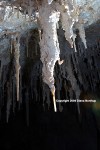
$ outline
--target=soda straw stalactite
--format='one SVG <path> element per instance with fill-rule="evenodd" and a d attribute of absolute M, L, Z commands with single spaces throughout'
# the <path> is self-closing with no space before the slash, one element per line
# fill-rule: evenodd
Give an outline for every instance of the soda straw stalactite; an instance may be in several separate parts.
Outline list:
<path fill-rule="evenodd" d="M 20 55 L 20 37 L 18 33 L 17 33 L 14 38 L 14 52 L 15 64 L 15 68 L 16 74 L 15 72 L 16 82 L 17 96 L 17 101 L 19 101 L 19 81 L 20 69 L 20 65 L 19 61 Z"/>
<path fill-rule="evenodd" d="M 55 95 L 55 88 L 52 88 L 51 90 L 53 98 L 54 111 L 57 112 L 56 102 Z"/>

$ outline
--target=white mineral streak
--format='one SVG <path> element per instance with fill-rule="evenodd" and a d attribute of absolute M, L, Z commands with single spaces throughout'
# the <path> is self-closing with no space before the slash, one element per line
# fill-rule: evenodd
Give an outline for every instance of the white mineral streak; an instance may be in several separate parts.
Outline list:
<path fill-rule="evenodd" d="M 19 4 L 17 7 L 17 17 L 19 20 Z"/>
<path fill-rule="evenodd" d="M 87 48 L 86 39 L 85 31 L 84 26 L 84 24 L 77 23 L 77 25 L 76 26 L 79 31 L 80 38 L 81 38 L 83 43 L 84 43 L 85 48 Z"/>
<path fill-rule="evenodd" d="M 44 1 L 44 3 L 40 6 L 39 11 L 39 17 L 42 29 L 43 29 L 42 39 L 40 39 L 40 46 L 41 56 L 41 60 L 43 64 L 42 72 L 43 80 L 47 85 L 49 85 L 50 88 L 53 94 L 53 97 L 55 94 L 54 78 L 53 76 L 54 68 L 56 61 L 60 60 L 59 53 L 60 55 L 59 42 L 58 44 L 57 31 L 56 27 L 58 20 L 59 22 L 59 14 L 60 16 L 59 12 L 52 10 L 52 7 L 45 2 L 45 0 Z M 54 100 L 54 108 L 55 112 L 57 111 L 55 99 Z"/>
<path fill-rule="evenodd" d="M 74 47 L 73 45 L 75 52 L 77 52 L 75 41 L 76 37 L 76 34 L 73 33 L 73 43 Z"/>
<path fill-rule="evenodd" d="M 15 75 L 16 79 L 16 83 L 17 95 L 17 101 L 19 101 L 19 86 L 20 82 L 19 84 L 20 79 L 19 81 L 20 67 L 19 59 L 20 57 L 20 38 L 18 34 L 16 34 L 14 38 L 14 50 L 15 64 L 15 68 L 16 74 Z"/>
<path fill-rule="evenodd" d="M 53 0 L 48 0 L 48 4 L 51 4 Z"/>

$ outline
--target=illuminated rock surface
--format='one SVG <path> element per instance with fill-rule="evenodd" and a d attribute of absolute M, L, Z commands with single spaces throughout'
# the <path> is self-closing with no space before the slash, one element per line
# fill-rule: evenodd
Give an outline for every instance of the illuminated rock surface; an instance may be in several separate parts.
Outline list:
<path fill-rule="evenodd" d="M 84 150 L 99 150 L 100 140 L 100 117 L 99 113 L 100 111 L 99 107 L 100 101 L 100 51 L 100 24 L 99 20 L 100 14 L 99 15 L 100 5 L 99 0 L 85 0 L 81 1 L 67 0 L 69 8 L 64 3 L 64 0 L 53 0 L 47 0 L 44 6 L 42 4 L 42 0 L 31 1 L 21 0 L 9 0 L 9 6 L 4 1 L 2 4 L 2 10 L 0 6 L 0 118 L 1 116 L 0 125 L 0 138 L 1 142 L 0 146 L 0 150 L 17 150 L 22 149 L 26 150 L 41 149 L 41 148 L 51 150 L 71 150 L 75 149 Z M 55 98 L 59 100 L 76 99 L 96 99 L 98 103 L 88 104 L 64 103 L 56 103 L 57 113 L 54 112 L 53 99 L 51 92 L 52 87 L 55 87 Z M 96 113 L 97 125 L 91 109 Z M 79 16 L 75 13 L 79 11 L 79 4 L 81 7 L 81 12 Z M 60 60 L 65 60 L 60 66 Z M 67 14 L 66 8 L 69 9 L 69 14 Z M 74 13 L 71 12 L 74 6 Z M 66 20 L 70 21 L 67 24 Z M 7 120 L 8 124 L 5 124 Z M 39 16 L 38 9 L 40 13 Z"/>

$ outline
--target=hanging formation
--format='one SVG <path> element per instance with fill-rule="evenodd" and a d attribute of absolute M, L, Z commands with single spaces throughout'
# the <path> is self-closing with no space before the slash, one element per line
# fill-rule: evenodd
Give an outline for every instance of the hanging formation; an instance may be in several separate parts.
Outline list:
<path fill-rule="evenodd" d="M 21 1 L 17 0 L 13 1 L 13 0 L 11 2 L 5 1 L 7 2 L 0 2 L 0 11 L 3 15 L 0 15 L 0 26 L 3 26 L 4 30 L 9 30 L 5 32 L 6 34 L 15 33 L 13 38 L 11 42 L 11 54 L 12 52 L 12 44 L 13 42 L 14 50 L 14 60 L 16 76 L 17 102 L 19 99 L 19 88 L 20 82 L 19 84 L 20 70 L 20 65 L 19 61 L 20 57 L 20 35 L 31 27 L 31 23 L 34 23 L 32 24 L 37 23 L 36 29 L 38 27 L 40 35 L 40 40 L 39 44 L 40 46 L 41 58 L 40 58 L 43 64 L 42 73 L 43 80 L 49 87 L 52 93 L 53 97 L 54 110 L 55 112 L 57 111 L 55 94 L 56 88 L 55 90 L 54 72 L 54 68 L 57 61 L 60 66 L 64 61 L 60 61 L 60 51 L 57 32 L 57 29 L 60 23 L 64 32 L 66 40 L 70 43 L 71 48 L 74 48 L 75 52 L 77 52 L 76 44 L 75 43 L 76 35 L 75 30 L 77 29 L 79 30 L 79 34 L 83 43 L 84 43 L 84 47 L 87 48 L 86 38 L 85 33 L 85 26 L 86 26 L 92 23 L 91 19 L 89 24 L 89 22 L 88 17 L 92 18 L 93 22 L 97 20 L 99 15 L 99 11 L 96 12 L 95 9 L 99 10 L 99 3 L 97 7 L 97 9 L 94 4 L 98 2 L 95 0 L 95 2 L 92 0 L 87 3 L 87 1 L 83 0 L 83 3 L 82 1 L 72 0 L 24 0 Z M 27 38 L 27 57 L 28 55 L 28 36 Z M 73 84 L 72 79 L 71 80 L 72 85 L 74 90 L 76 90 L 76 88 Z M 78 90 L 76 95 L 79 97 L 79 90 Z M 88 13 L 88 15 L 84 15 L 84 11 Z M 68 73 L 71 73 L 70 69 Z M 1 68 L 2 66 L 2 61 L 1 63 Z M 1 36 L 2 32 L 0 32 Z"/>

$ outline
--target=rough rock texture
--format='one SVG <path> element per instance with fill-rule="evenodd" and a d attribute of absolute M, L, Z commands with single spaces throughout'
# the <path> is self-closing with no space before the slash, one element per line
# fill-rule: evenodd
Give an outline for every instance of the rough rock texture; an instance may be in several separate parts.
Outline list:
<path fill-rule="evenodd" d="M 86 56 L 90 55 L 89 46 L 93 47 L 94 44 L 98 42 L 95 41 L 91 42 L 90 38 L 87 38 L 87 33 L 85 36 L 85 31 L 87 31 L 87 27 L 94 22 L 99 19 L 99 5 L 97 0 L 93 1 L 70 1 L 64 0 L 60 1 L 46 1 L 48 0 L 40 1 L 29 1 L 10 1 L 9 3 L 5 2 L 0 3 L 0 9 L 2 13 L 0 21 L 0 30 L 1 44 L 0 42 L 1 49 L 0 54 L 1 68 L 0 73 L 1 83 L 1 101 L 7 98 L 7 116 L 9 116 L 9 112 L 11 104 L 11 101 L 13 101 L 13 108 L 15 108 L 15 100 L 18 99 L 20 104 L 22 101 L 23 81 L 24 72 L 23 74 L 23 69 L 26 73 L 25 68 L 27 65 L 28 71 L 31 71 L 31 60 L 28 60 L 27 57 L 32 59 L 35 55 L 40 57 L 43 64 L 42 72 L 42 76 L 43 80 L 50 88 L 53 94 L 54 102 L 54 107 L 55 111 L 57 110 L 55 100 L 56 93 L 55 92 L 55 86 L 58 91 L 61 91 L 62 84 L 64 81 L 64 87 L 66 90 L 66 86 L 69 82 L 71 88 L 68 88 L 68 93 L 66 93 L 66 98 L 69 94 L 69 98 L 73 97 L 73 94 L 77 98 L 79 98 L 81 91 L 89 88 L 93 90 L 96 88 L 98 80 L 99 73 L 89 76 L 89 72 L 84 74 L 85 67 L 89 65 L 87 65 L 87 60 Z M 63 56 L 61 51 L 62 60 L 63 58 L 65 61 L 60 68 L 59 73 L 57 69 L 58 75 L 59 77 L 59 74 L 67 80 L 65 82 L 60 76 L 57 84 L 55 79 L 54 69 L 57 59 L 60 64 L 60 55 L 61 43 L 66 44 L 62 41 L 65 39 L 75 48 L 71 49 L 68 45 L 63 53 L 66 56 Z M 35 91 L 36 99 L 38 99 L 37 89 L 31 90 L 31 94 L 28 92 L 30 88 L 25 82 L 31 81 L 30 73 L 27 78 L 27 74 L 24 83 L 25 83 L 26 95 L 27 98 L 30 95 L 33 97 L 32 91 Z M 89 63 L 90 65 L 99 59 L 92 58 L 95 56 L 93 50 Z M 36 35 L 36 39 L 34 36 L 32 37 L 31 29 L 37 28 L 39 30 Z M 58 36 L 57 31 L 58 26 L 63 33 L 63 40 L 60 37 L 62 34 Z M 50 91 L 46 97 L 48 105 L 50 106 Z M 82 67 L 84 68 L 83 73 L 80 69 L 81 59 L 86 63 L 84 64 L 83 62 Z M 44 104 L 46 92 L 50 90 L 47 87 L 47 91 L 44 90 L 43 99 L 43 104 Z M 29 43 L 31 38 L 35 39 L 34 40 L 34 50 L 32 44 Z M 91 84 L 91 82 L 94 82 L 94 76 L 97 78 L 95 84 Z M 82 84 L 88 80 L 88 82 L 86 86 Z M 8 96 L 6 97 L 4 93 L 5 89 Z M 60 110 L 62 110 L 62 107 L 59 103 Z M 74 50 L 77 50 L 77 53 L 74 53 Z M 26 38 L 22 40 L 24 35 Z M 40 53 L 39 50 L 39 43 L 40 45 Z M 60 92 L 58 95 L 60 99 Z M 63 32 L 61 29 L 61 28 L 65 31 Z M 60 50 L 59 47 L 59 42 L 60 44 Z M 100 38 L 98 36 L 96 39 Z M 86 76 L 88 74 L 89 78 Z M 45 89 L 45 86 L 42 87 Z M 78 33 L 76 29 L 78 29 Z M 65 33 L 65 38 L 64 37 Z"/>
<path fill-rule="evenodd" d="M 2 71 L 1 82 L 1 100 L 0 104 L 1 108 L 6 109 L 7 108 L 7 114 L 7 118 L 9 118 L 9 115 L 12 111 L 12 107 L 15 113 L 17 104 L 20 109 L 20 105 L 24 100 L 25 102 L 27 107 L 27 111 L 28 111 L 28 107 L 27 103 L 30 101 L 34 101 L 34 103 L 39 103 L 41 109 L 46 111 L 47 110 L 52 110 L 52 99 L 50 91 L 46 84 L 45 85 L 42 81 L 42 68 L 43 66 L 40 60 L 39 39 L 39 35 L 38 30 L 30 30 L 22 35 L 20 39 L 20 64 L 21 68 L 20 77 L 20 98 L 18 104 L 16 101 L 17 94 L 16 91 L 16 80 L 15 76 L 16 70 L 14 63 L 14 53 L 10 54 L 10 49 L 9 44 L 11 42 L 8 37 L 8 45 L 9 49 L 5 49 L 5 54 L 9 51 L 7 55 L 7 57 L 8 63 L 3 65 Z M 75 53 L 73 49 L 70 48 L 70 46 L 66 40 L 64 36 L 64 31 L 60 28 L 57 33 L 59 38 L 58 39 L 60 44 L 59 46 L 61 50 L 60 58 L 65 60 L 63 64 L 60 67 L 56 62 L 54 76 L 55 79 L 56 95 L 55 94 L 56 99 L 76 99 L 80 97 L 82 92 L 96 93 L 97 97 L 100 97 L 99 96 L 98 92 L 100 87 L 99 86 L 100 81 L 99 72 L 99 57 L 100 41 L 100 37 L 98 34 L 99 28 L 100 30 L 99 21 L 97 24 L 93 25 L 86 29 L 86 34 L 88 46 L 88 50 L 85 50 L 84 46 L 78 33 L 77 34 L 77 38 L 76 42 L 77 48 L 77 53 Z M 64 111 L 69 104 L 61 104 L 57 103 L 58 112 L 59 111 Z M 28 39 L 26 38 L 29 34 L 30 35 Z M 91 98 L 95 99 L 95 98 L 91 95 Z M 7 102 L 7 106 L 6 108 L 6 100 Z M 28 52 L 28 58 L 27 55 L 27 50 Z M 27 44 L 26 41 L 28 41 L 29 42 Z M 92 34 L 93 36 L 90 35 Z"/>
<path fill-rule="evenodd" d="M 43 64 L 42 75 L 43 73 L 43 80 L 50 88 L 53 94 L 54 107 L 56 111 L 55 95 L 54 76 L 53 77 L 54 67 L 56 62 L 58 59 L 59 64 L 61 64 L 59 55 L 60 53 L 57 32 L 58 21 L 60 20 L 62 28 L 65 32 L 65 36 L 67 41 L 69 41 L 71 47 L 74 47 L 76 53 L 77 49 L 75 43 L 76 36 L 75 31 L 77 29 L 79 30 L 79 34 L 86 49 L 87 47 L 85 31 L 85 28 L 89 25 L 98 20 L 100 15 L 99 11 L 100 5 L 97 0 L 93 1 L 94 0 L 90 0 L 87 2 L 86 0 L 82 1 L 72 0 L 71 1 L 67 0 L 59 0 L 55 1 L 51 0 L 50 1 L 46 0 L 40 1 L 42 0 L 34 0 L 36 1 L 28 0 L 20 0 L 22 1 L 17 0 L 13 1 L 14 0 L 10 1 L 1 1 L 0 4 L 0 9 L 1 13 L 0 18 L 0 36 L 7 35 L 11 35 L 11 53 L 12 51 L 12 42 L 14 37 L 18 34 L 21 36 L 23 33 L 31 28 L 38 28 L 41 35 L 40 36 L 40 44 L 41 60 Z M 19 59 L 19 55 L 17 50 L 15 49 L 19 49 L 18 43 L 14 44 L 15 50 L 15 56 L 17 55 L 18 57 L 15 57 L 15 63 L 17 92 L 17 101 L 19 98 L 19 79 L 20 77 L 18 69 L 20 65 L 18 61 Z M 27 57 L 28 55 L 28 44 L 27 46 Z M 70 75 L 71 71 L 69 68 L 69 73 Z M 26 39 L 26 42 L 28 42 L 28 39 Z M 77 87 L 72 87 L 75 88 Z"/>
<path fill-rule="evenodd" d="M 71 48 L 69 42 L 65 38 L 65 31 L 61 27 L 60 21 L 59 23 L 60 28 L 56 32 L 55 27 L 56 23 L 46 23 L 51 30 L 47 31 L 43 25 L 42 27 L 45 32 L 39 32 L 41 28 L 39 19 L 37 22 L 39 23 L 38 27 L 34 22 L 34 26 L 30 21 L 33 17 L 31 15 L 33 7 L 31 1 L 27 1 L 24 5 L 25 0 L 14 1 L 14 5 L 19 9 L 18 2 L 22 4 L 24 9 L 20 10 L 26 15 L 22 15 L 15 7 L 15 15 L 6 21 L 0 24 L 0 120 L 0 138 L 1 140 L 0 149 L 9 150 L 28 149 L 30 150 L 44 148 L 52 150 L 64 150 L 68 149 L 95 150 L 100 149 L 100 112 L 100 42 L 100 22 L 92 23 L 99 19 L 99 0 L 84 1 L 77 0 L 77 2 L 82 8 L 81 18 L 87 19 L 85 25 L 85 29 L 81 30 L 83 34 L 81 35 L 79 30 L 75 30 L 76 33 L 74 37 L 74 48 Z M 50 50 L 50 54 L 55 54 L 54 48 L 57 50 L 57 58 L 61 58 L 64 62 L 60 67 L 57 62 L 55 64 L 54 71 L 52 75 L 53 81 L 55 80 L 55 99 L 61 100 L 68 99 L 97 99 L 96 103 L 87 104 L 65 103 L 56 103 L 58 112 L 54 114 L 52 96 L 49 87 L 43 81 L 43 64 L 41 60 L 45 60 L 44 55 L 40 61 L 41 56 L 41 55 Z M 55 35 L 50 32 L 55 33 L 59 35 L 49 43 L 53 43 L 53 50 L 49 49 L 41 51 L 39 43 L 43 42 L 43 38 L 40 42 L 41 34 L 46 40 L 47 45 L 49 42 L 44 35 L 50 34 L 51 38 Z M 78 28 L 83 27 L 83 22 L 75 23 L 75 29 Z M 49 5 L 55 9 L 54 0 L 48 0 Z M 91 108 L 96 113 L 97 125 L 95 118 L 91 112 Z M 57 42 L 54 46 L 55 41 L 59 41 L 59 48 L 58 49 L 56 48 Z M 42 18 L 41 23 L 45 23 L 45 18 Z M 25 125 L 25 121 L 28 123 L 29 129 Z M 0 11 L 4 14 L 4 10 L 3 7 Z M 53 31 L 51 25 L 52 24 L 54 25 L 54 32 Z M 0 18 L 3 22 L 3 14 Z M 58 13 L 54 11 L 51 15 Z M 85 49 L 85 45 L 87 42 L 87 49 Z M 44 48 L 49 48 L 46 44 Z M 5 124 L 5 120 L 10 123 Z M 44 72 L 46 77 L 48 73 Z M 14 0 L 10 0 L 11 4 Z M 88 7 L 84 4 L 88 3 Z M 28 17 L 27 12 L 30 14 Z M 34 29 L 35 27 L 40 29 Z M 59 49 L 60 48 L 60 56 L 59 53 Z M 73 52 L 77 50 L 77 53 Z M 39 0 L 38 2 L 43 2 Z M 68 0 L 69 3 L 72 2 Z M 76 50 L 74 49 L 76 45 Z M 93 24 L 90 26 L 87 25 Z"/>

